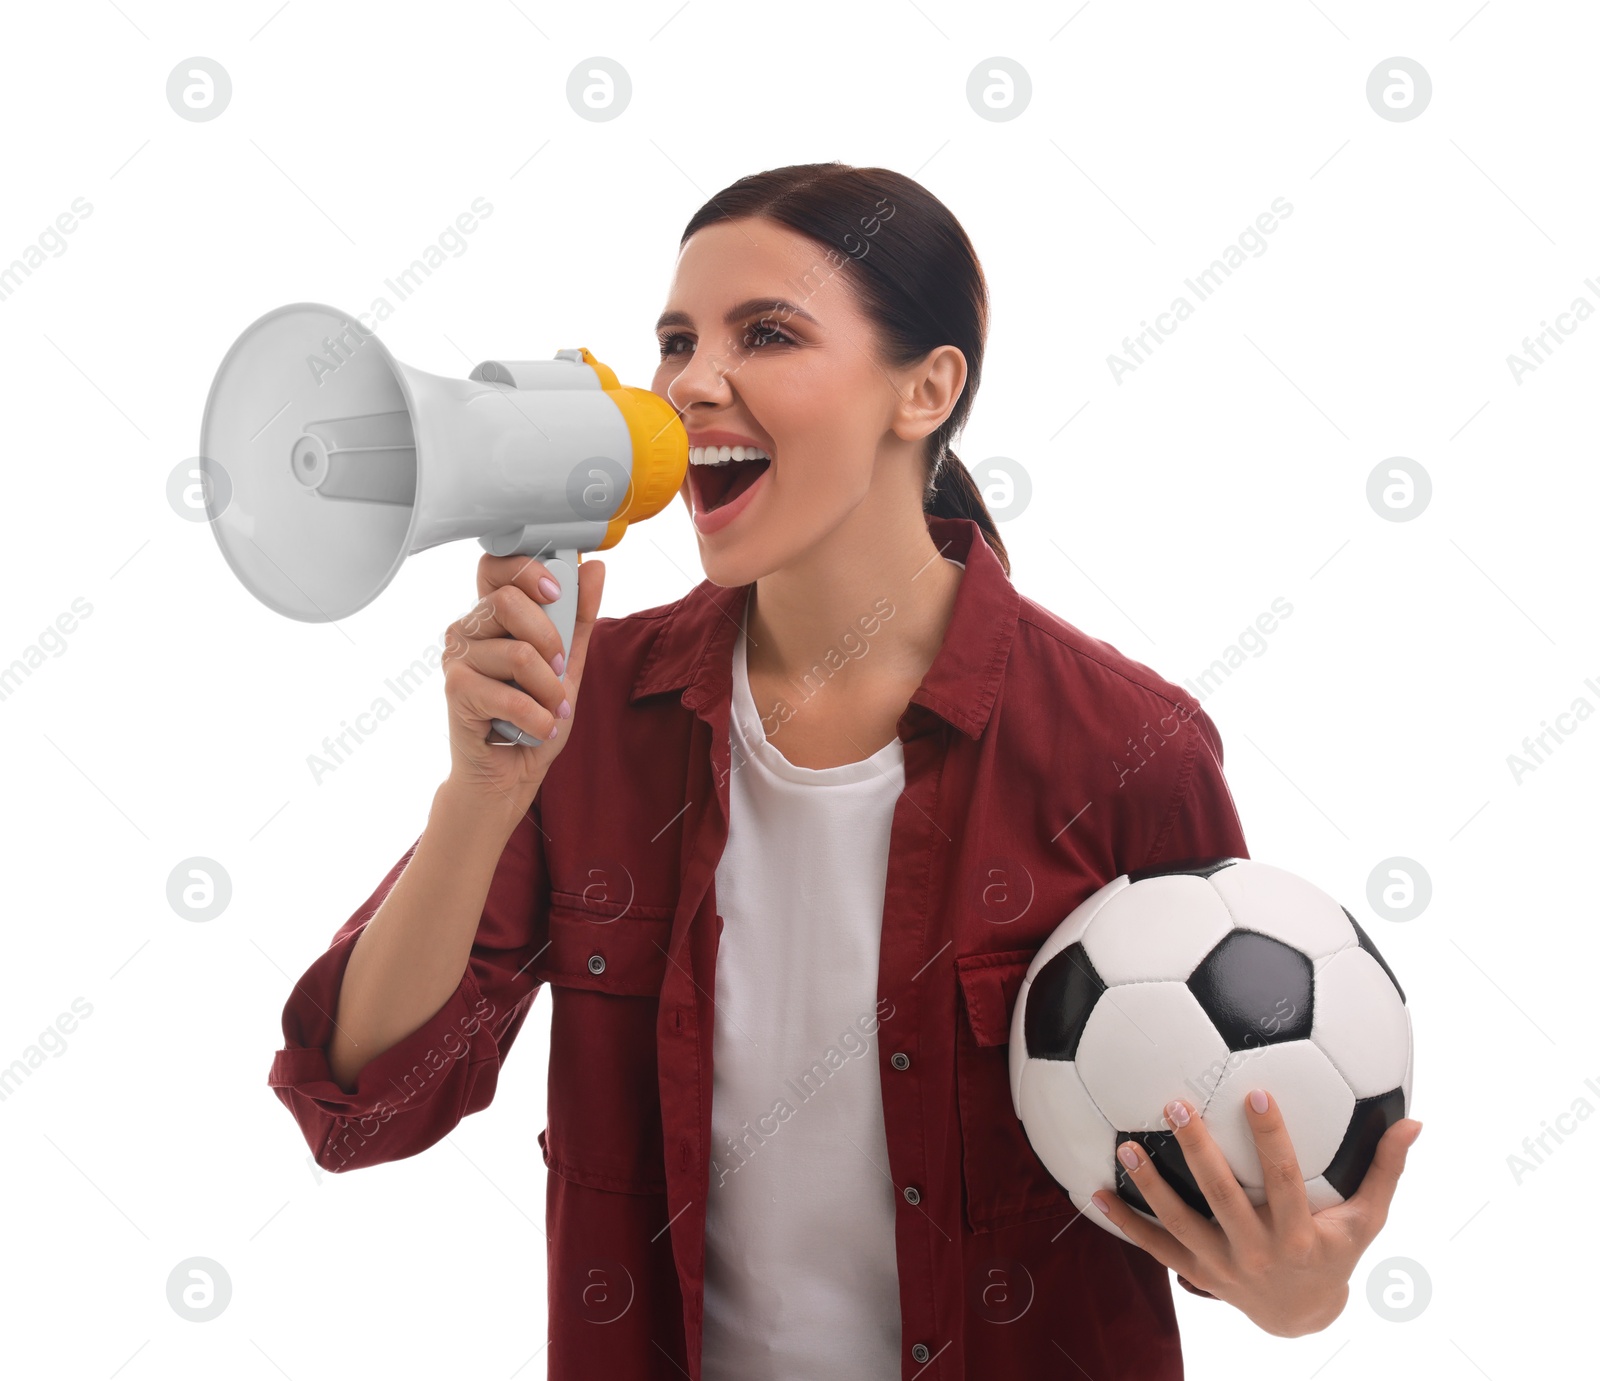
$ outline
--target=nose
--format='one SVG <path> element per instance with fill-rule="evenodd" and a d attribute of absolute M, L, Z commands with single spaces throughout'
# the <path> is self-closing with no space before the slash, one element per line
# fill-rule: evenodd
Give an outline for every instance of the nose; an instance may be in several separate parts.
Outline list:
<path fill-rule="evenodd" d="M 689 358 L 666 384 L 666 398 L 683 414 L 695 403 L 723 404 L 731 398 L 731 388 L 727 379 L 733 368 L 733 357 L 729 351 L 720 351 L 708 342 L 702 341 L 697 344 Z"/>

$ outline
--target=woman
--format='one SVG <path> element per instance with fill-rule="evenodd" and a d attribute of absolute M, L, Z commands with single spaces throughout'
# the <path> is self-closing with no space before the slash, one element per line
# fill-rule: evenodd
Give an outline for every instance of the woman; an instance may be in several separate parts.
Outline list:
<path fill-rule="evenodd" d="M 983 498 L 947 444 L 967 417 L 980 377 L 988 308 L 983 275 L 961 226 L 922 186 L 893 172 L 831 163 L 781 168 L 740 180 L 711 199 L 687 226 L 663 317 L 655 391 L 675 406 L 694 447 L 684 489 L 707 578 L 681 599 L 619 619 L 598 619 L 604 567 L 583 562 L 570 665 L 541 606 L 556 596 L 539 562 L 483 557 L 477 610 L 452 627 L 446 685 L 453 759 L 423 833 L 296 987 L 270 1080 L 327 1169 L 356 1168 L 417 1153 L 485 1105 L 539 985 L 553 998 L 546 1160 L 552 1377 L 937 1377 L 1182 1375 L 1168 1266 L 1190 1290 L 1231 1302 L 1266 1330 L 1288 1336 L 1325 1327 L 1344 1307 L 1350 1270 L 1382 1222 L 1416 1122 L 1390 1128 L 1359 1196 L 1312 1218 L 1275 1101 L 1251 1114 L 1263 1158 L 1286 1168 L 1264 1209 L 1251 1206 L 1189 1103 L 1170 1108 L 1177 1140 L 1217 1214 L 1208 1221 L 1183 1204 L 1142 1155 L 1131 1177 L 1168 1231 L 1145 1224 L 1116 1195 L 1095 1208 L 1139 1245 L 1085 1223 L 1037 1159 L 1011 1108 L 1007 1076 L 1008 1016 L 1029 959 L 1074 905 L 1120 872 L 1246 852 L 1210 719 L 1186 693 L 1020 595 Z M 485 743 L 496 716 L 545 741 L 535 748 Z"/>

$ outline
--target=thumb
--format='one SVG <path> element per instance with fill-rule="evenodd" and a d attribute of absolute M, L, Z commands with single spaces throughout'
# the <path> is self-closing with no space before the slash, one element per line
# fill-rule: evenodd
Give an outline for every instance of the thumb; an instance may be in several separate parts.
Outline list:
<path fill-rule="evenodd" d="M 575 690 L 581 681 L 590 637 L 598 616 L 605 576 L 605 565 L 597 559 L 580 562 L 578 571 L 579 589 L 572 642 L 564 672 Z"/>

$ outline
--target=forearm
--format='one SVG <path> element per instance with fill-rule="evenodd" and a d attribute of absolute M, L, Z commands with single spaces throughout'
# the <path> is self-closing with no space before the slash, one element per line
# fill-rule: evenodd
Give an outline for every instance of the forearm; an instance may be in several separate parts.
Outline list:
<path fill-rule="evenodd" d="M 349 1092 L 363 1066 L 429 1021 L 457 988 L 465 971 L 496 866 L 521 816 L 480 796 L 462 792 L 447 779 L 435 792 L 428 822 L 407 865 L 354 944 L 343 978 L 328 1055 L 333 1079 Z"/>

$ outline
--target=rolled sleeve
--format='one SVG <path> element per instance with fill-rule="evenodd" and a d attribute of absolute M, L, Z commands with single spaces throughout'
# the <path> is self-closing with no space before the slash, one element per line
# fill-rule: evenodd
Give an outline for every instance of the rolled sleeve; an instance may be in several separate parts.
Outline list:
<path fill-rule="evenodd" d="M 544 943 L 548 926 L 548 889 L 536 802 L 509 837 L 494 874 L 466 969 L 455 991 L 425 1024 L 367 1062 L 348 1092 L 334 1080 L 327 1056 L 343 977 L 359 933 L 376 912 L 415 852 L 416 840 L 296 983 L 281 1015 L 284 1044 L 274 1055 L 267 1083 L 296 1120 L 319 1165 L 331 1171 L 350 1170 L 415 1155 L 441 1140 L 467 1115 L 490 1105 L 500 1070 L 540 986 L 529 968 Z"/>

